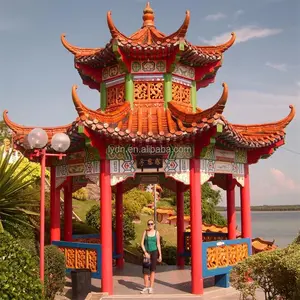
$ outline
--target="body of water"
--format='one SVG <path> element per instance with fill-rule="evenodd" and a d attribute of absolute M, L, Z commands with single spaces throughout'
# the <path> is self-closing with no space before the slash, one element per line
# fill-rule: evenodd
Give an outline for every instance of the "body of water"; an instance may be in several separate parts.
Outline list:
<path fill-rule="evenodd" d="M 275 239 L 275 244 L 280 247 L 284 247 L 291 243 L 297 235 L 300 230 L 300 211 L 264 212 L 258 212 L 254 211 L 256 212 L 252 212 L 252 234 L 253 238 L 258 237 L 271 241 Z M 238 230 L 241 230 L 241 216 L 240 212 L 237 212 L 237 220 Z M 226 216 L 226 212 L 222 212 L 223 215 Z"/>

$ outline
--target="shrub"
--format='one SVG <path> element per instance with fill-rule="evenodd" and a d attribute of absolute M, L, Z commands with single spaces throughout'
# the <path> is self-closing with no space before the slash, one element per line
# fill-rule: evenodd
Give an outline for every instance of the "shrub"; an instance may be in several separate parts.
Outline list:
<path fill-rule="evenodd" d="M 83 201 L 88 200 L 88 192 L 86 188 L 80 188 L 80 189 L 76 191 L 72 194 L 73 198 L 79 200 Z"/>
<path fill-rule="evenodd" d="M 244 261 L 234 266 L 231 275 L 232 286 L 241 292 L 243 299 L 250 295 L 253 297 L 257 288 L 264 290 L 266 300 L 272 300 L 281 297 L 281 299 L 292 300 L 300 299 L 300 268 L 299 264 L 300 256 L 300 245 L 293 245 L 283 249 L 259 253 L 248 258 Z M 249 282 L 250 277 L 253 281 Z"/>
<path fill-rule="evenodd" d="M 168 245 L 167 244 L 162 247 L 162 256 L 163 262 L 169 265 L 176 265 L 177 261 L 177 248 L 176 246 Z"/>
<path fill-rule="evenodd" d="M 141 212 L 143 206 L 139 202 L 134 199 L 129 198 L 125 198 L 123 202 L 124 208 L 124 213 L 133 220 L 134 219 L 138 218 Z"/>
<path fill-rule="evenodd" d="M 86 224 L 98 230 L 99 232 L 100 226 L 100 206 L 101 205 L 97 204 L 93 206 L 92 206 L 88 212 L 87 211 L 86 218 Z"/>
<path fill-rule="evenodd" d="M 126 244 L 130 243 L 130 241 L 135 239 L 135 237 L 136 237 L 134 224 L 132 222 L 132 218 L 128 214 L 124 214 L 123 217 L 123 223 L 124 243 Z M 95 205 L 87 212 L 86 217 L 86 221 L 87 225 L 92 227 L 98 231 L 95 233 L 98 233 L 100 229 L 100 207 L 99 205 Z M 113 219 L 113 230 L 115 230 L 115 217 Z M 113 216 L 115 216 L 115 211 L 113 209 Z"/>
<path fill-rule="evenodd" d="M 65 283 L 65 259 L 64 255 L 57 247 L 53 245 L 45 246 L 45 295 L 46 299 L 53 300 L 57 292 L 61 292 L 63 290 Z"/>
<path fill-rule="evenodd" d="M 129 216 L 125 215 L 123 217 L 123 224 L 124 242 L 125 244 L 129 244 L 132 240 L 135 240 L 136 236 L 135 227 L 133 223 L 132 224 L 132 219 L 129 218 Z"/>
<path fill-rule="evenodd" d="M 81 222 L 73 222 L 73 234 L 92 234 L 99 233 L 99 230 L 96 229 L 92 227 L 85 223 Z"/>
<path fill-rule="evenodd" d="M 38 267 L 37 263 L 27 250 L 19 245 L 16 240 L 7 233 L 1 233 L 0 236 L 0 299 L 34 299 L 38 300 L 43 299 L 42 292 L 42 288 L 39 277 Z"/>
<path fill-rule="evenodd" d="M 144 207 L 141 212 L 142 214 L 149 215 L 153 215 L 154 211 L 153 209 L 146 207 Z"/>

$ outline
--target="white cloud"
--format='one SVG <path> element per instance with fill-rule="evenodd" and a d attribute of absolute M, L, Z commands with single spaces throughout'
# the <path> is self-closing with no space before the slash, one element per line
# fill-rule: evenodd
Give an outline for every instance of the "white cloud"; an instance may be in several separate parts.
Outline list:
<path fill-rule="evenodd" d="M 226 18 L 226 15 L 224 14 L 219 12 L 219 13 L 208 15 L 204 18 L 207 21 L 218 21 L 218 20 Z"/>
<path fill-rule="evenodd" d="M 244 14 L 244 11 L 242 10 L 237 10 L 234 14 L 234 18 L 237 18 L 243 14 Z"/>
<path fill-rule="evenodd" d="M 286 64 L 278 64 L 267 62 L 265 65 L 279 71 L 286 72 L 288 67 L 287 66 Z"/>
<path fill-rule="evenodd" d="M 259 38 L 263 38 L 281 33 L 283 29 L 271 28 L 261 28 L 257 26 L 246 26 L 235 30 L 233 30 L 236 34 L 236 42 L 234 43 L 240 43 L 245 42 L 249 40 Z M 206 43 L 212 45 L 224 43 L 226 41 L 227 41 L 230 36 L 231 32 L 226 32 L 222 34 L 214 37 L 210 40 L 202 40 Z"/>
<path fill-rule="evenodd" d="M 275 181 L 277 187 L 279 187 L 279 190 L 282 191 L 286 191 L 300 193 L 300 185 L 295 182 L 295 181 L 278 169 L 274 168 L 271 168 L 270 172 L 272 176 Z"/>

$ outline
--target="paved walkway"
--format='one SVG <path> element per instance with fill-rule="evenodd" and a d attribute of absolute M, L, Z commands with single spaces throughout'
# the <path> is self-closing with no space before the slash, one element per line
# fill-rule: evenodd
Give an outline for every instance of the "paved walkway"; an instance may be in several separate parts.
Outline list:
<path fill-rule="evenodd" d="M 239 292 L 232 288 L 227 288 L 227 289 L 215 287 L 213 285 L 215 280 L 211 279 L 205 280 L 204 284 L 205 288 L 203 296 L 197 296 L 190 294 L 191 290 L 191 275 L 190 268 L 187 267 L 183 270 L 179 270 L 174 266 L 158 266 L 156 275 L 154 291 L 154 295 L 141 295 L 140 292 L 143 287 L 142 270 L 141 266 L 126 263 L 124 270 L 114 270 L 114 296 L 103 296 L 100 292 L 101 281 L 97 279 L 92 279 L 92 294 L 87 299 L 91 300 L 106 299 L 158 299 L 183 299 L 193 299 L 206 300 L 210 299 L 239 300 Z M 66 292 L 64 296 L 57 297 L 56 299 L 71 299 L 71 283 L 69 278 L 67 284 L 65 291 Z M 256 299 L 261 300 L 265 298 L 260 296 Z"/>

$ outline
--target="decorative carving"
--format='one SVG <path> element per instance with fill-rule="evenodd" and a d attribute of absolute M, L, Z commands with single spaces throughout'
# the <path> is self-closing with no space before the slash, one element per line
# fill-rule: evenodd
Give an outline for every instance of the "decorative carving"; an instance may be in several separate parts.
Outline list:
<path fill-rule="evenodd" d="M 107 88 L 107 104 L 109 107 L 123 104 L 125 100 L 125 91 L 124 84 L 121 84 L 117 85 L 110 87 Z"/>
<path fill-rule="evenodd" d="M 137 100 L 147 100 L 145 101 L 152 100 L 163 100 L 163 83 L 161 82 L 135 82 L 134 87 L 134 99 Z"/>
<path fill-rule="evenodd" d="M 92 249 L 86 249 L 87 255 L 87 268 L 88 268 L 93 272 L 97 272 L 97 251 Z"/>
<path fill-rule="evenodd" d="M 105 80 L 116 77 L 125 73 L 125 72 L 124 68 L 120 65 L 114 65 L 109 67 L 103 68 L 102 75 L 102 79 Z"/>
<path fill-rule="evenodd" d="M 71 269 L 76 267 L 75 262 L 75 250 L 77 249 L 69 248 L 65 248 L 66 267 L 67 268 Z"/>
<path fill-rule="evenodd" d="M 247 243 L 243 243 L 241 244 L 226 245 L 217 247 L 211 247 L 207 248 L 207 269 L 212 269 L 225 267 L 234 265 L 239 262 L 247 258 L 248 256 L 248 245 Z"/>
<path fill-rule="evenodd" d="M 195 77 L 195 69 L 192 67 L 185 66 L 178 64 L 176 64 L 174 69 L 173 74 L 177 74 L 176 75 L 191 79 L 194 79 Z"/>
<path fill-rule="evenodd" d="M 240 149 L 239 149 L 235 151 L 235 162 L 237 163 L 246 164 L 247 162 L 247 151 Z"/>
<path fill-rule="evenodd" d="M 77 248 L 59 247 L 59 249 L 63 252 L 65 256 L 66 266 L 67 269 L 89 269 L 93 272 L 97 272 L 97 251 L 93 249 Z M 97 243 L 99 243 L 99 240 L 97 240 Z"/>
<path fill-rule="evenodd" d="M 191 104 L 190 100 L 190 96 L 191 88 L 175 82 L 172 82 L 172 99 L 180 104 Z"/>
<path fill-rule="evenodd" d="M 162 73 L 166 72 L 166 62 L 162 60 L 158 61 L 151 60 L 147 61 L 133 61 L 131 65 L 131 69 L 133 73 L 158 73 L 158 72 Z"/>

